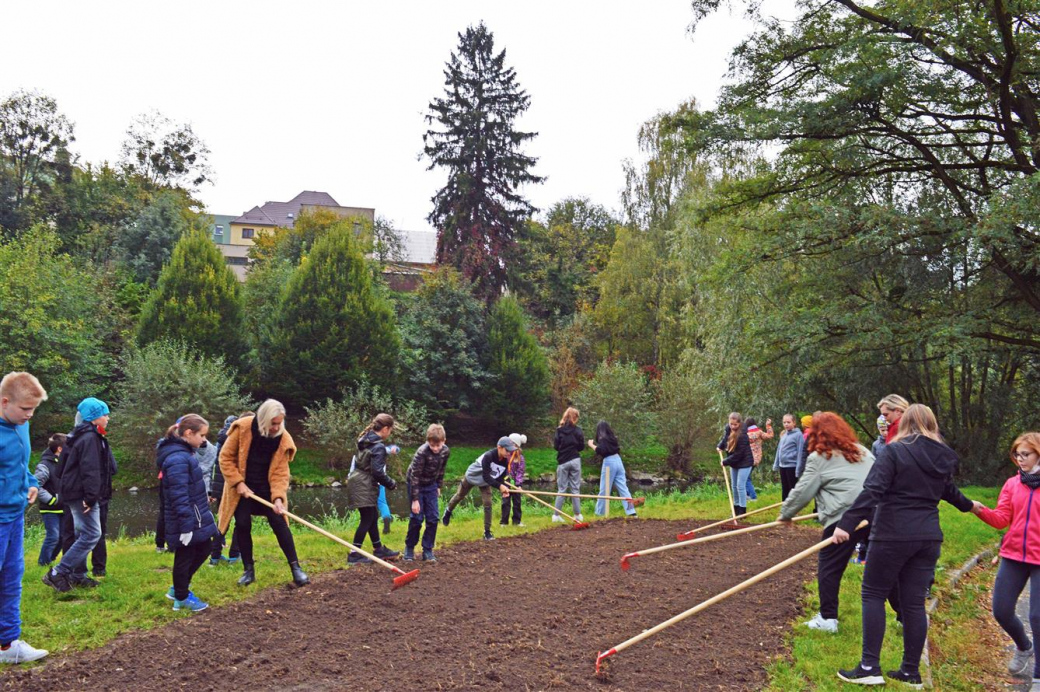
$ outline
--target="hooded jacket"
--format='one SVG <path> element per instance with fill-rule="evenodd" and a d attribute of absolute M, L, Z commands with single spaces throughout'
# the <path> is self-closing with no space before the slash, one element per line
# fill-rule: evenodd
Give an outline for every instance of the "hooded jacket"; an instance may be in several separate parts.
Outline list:
<path fill-rule="evenodd" d="M 192 533 L 189 546 L 207 541 L 217 534 L 216 523 L 209 507 L 203 472 L 200 468 L 193 448 L 183 440 L 175 437 L 163 439 L 158 445 L 157 458 L 162 471 L 163 504 L 166 532 L 166 544 L 172 546 L 181 546 L 180 534 Z"/>
<path fill-rule="evenodd" d="M 961 493 L 952 480 L 959 461 L 955 452 L 944 444 L 923 436 L 916 435 L 891 443 L 884 447 L 864 482 L 863 490 L 839 522 L 839 527 L 851 534 L 862 520 L 871 520 L 870 541 L 895 541 L 944 540 L 939 521 L 938 502 L 943 499 L 965 513 L 973 508 L 973 503 Z"/>
<path fill-rule="evenodd" d="M 0 524 L 13 521 L 23 514 L 28 504 L 28 491 L 30 487 L 40 487 L 34 475 L 29 472 L 30 446 L 28 422 L 20 425 L 14 425 L 0 418 Z"/>
<path fill-rule="evenodd" d="M 62 454 L 62 470 L 60 488 L 61 501 L 66 505 L 82 501 L 92 508 L 97 502 L 110 500 L 112 493 L 112 477 L 117 467 L 107 439 L 92 422 L 84 421 L 69 433 Z"/>
<path fill-rule="evenodd" d="M 566 424 L 557 428 L 554 435 L 553 447 L 557 452 L 557 464 L 560 465 L 580 458 L 581 453 L 585 447 L 584 435 L 580 427 L 567 422 Z"/>
<path fill-rule="evenodd" d="M 47 448 L 42 454 L 35 470 L 34 475 L 39 484 L 38 504 L 41 513 L 54 514 L 63 514 L 63 505 L 59 495 L 59 488 L 61 472 L 61 467 L 58 459 L 54 453 Z"/>
<path fill-rule="evenodd" d="M 978 513 L 979 518 L 996 529 L 1003 529 L 1010 526 L 1001 543 L 1000 556 L 1006 558 L 1040 566 L 1040 493 L 1024 484 L 1018 473 L 1006 481 L 1000 493 L 995 510 L 985 508 Z"/>
<path fill-rule="evenodd" d="M 739 469 L 753 467 L 754 461 L 749 439 L 747 433 L 741 427 L 734 432 L 727 425 L 724 429 L 722 437 L 717 447 L 720 451 L 727 452 L 727 446 L 729 435 L 734 434 L 738 435 L 734 450 L 728 454 L 722 463 L 734 469 Z"/>
<path fill-rule="evenodd" d="M 386 465 L 387 451 L 384 441 L 377 432 L 369 430 L 357 442 L 358 453 L 355 460 L 355 467 L 348 477 L 347 484 L 348 507 L 352 508 L 375 507 L 378 502 L 378 486 L 381 485 L 392 491 L 397 483 L 386 474 Z"/>

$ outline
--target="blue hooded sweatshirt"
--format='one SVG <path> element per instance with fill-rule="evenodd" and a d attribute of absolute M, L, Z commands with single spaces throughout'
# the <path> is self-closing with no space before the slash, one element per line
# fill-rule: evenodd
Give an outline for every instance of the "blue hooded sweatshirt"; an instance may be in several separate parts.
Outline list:
<path fill-rule="evenodd" d="M 9 523 L 23 514 L 28 504 L 27 496 L 30 487 L 39 487 L 38 481 L 29 469 L 30 449 L 29 424 L 13 425 L 0 417 L 0 523 Z"/>

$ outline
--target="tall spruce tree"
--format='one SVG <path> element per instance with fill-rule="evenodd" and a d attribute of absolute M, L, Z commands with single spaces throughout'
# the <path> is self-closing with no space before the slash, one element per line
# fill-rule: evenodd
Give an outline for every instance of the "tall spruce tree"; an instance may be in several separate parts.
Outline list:
<path fill-rule="evenodd" d="M 343 388 L 355 384 L 363 375 L 375 382 L 386 384 L 393 381 L 400 342 L 392 305 L 375 290 L 371 271 L 351 229 L 337 224 L 315 241 L 308 256 L 304 258 L 289 280 L 282 297 L 279 315 L 276 321 L 270 381 L 267 388 L 273 393 L 284 395 L 293 403 L 300 405 L 337 397 Z"/>
<path fill-rule="evenodd" d="M 430 103 L 426 120 L 432 127 L 424 135 L 424 154 L 430 161 L 429 169 L 440 167 L 448 169 L 448 182 L 432 199 L 434 207 L 427 219 L 438 229 L 437 262 L 454 266 L 474 283 L 475 294 L 490 304 L 500 295 L 506 281 L 505 262 L 514 245 L 518 229 L 536 210 L 517 190 L 525 183 L 538 183 L 545 179 L 530 172 L 537 159 L 521 153 L 521 145 L 538 134 L 516 130 L 515 121 L 530 105 L 530 97 L 517 83 L 515 69 L 505 66 L 505 49 L 495 55 L 492 32 L 482 23 L 459 34 L 459 47 L 452 53 L 445 70 L 445 94 Z"/>
<path fill-rule="evenodd" d="M 169 262 L 160 273 L 157 287 L 143 307 L 138 324 L 138 344 L 143 345 L 165 338 L 194 346 L 202 353 L 209 356 L 224 356 L 228 364 L 240 364 L 245 348 L 242 332 L 242 309 L 238 282 L 217 248 L 204 231 L 194 230 L 183 235 L 174 248 Z"/>

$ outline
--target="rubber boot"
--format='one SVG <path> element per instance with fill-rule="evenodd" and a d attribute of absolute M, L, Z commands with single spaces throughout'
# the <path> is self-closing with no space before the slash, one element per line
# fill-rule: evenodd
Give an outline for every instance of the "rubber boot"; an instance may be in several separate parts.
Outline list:
<path fill-rule="evenodd" d="M 293 582 L 298 587 L 304 586 L 310 583 L 309 577 L 301 568 L 298 561 L 290 562 L 290 565 Z"/>
<path fill-rule="evenodd" d="M 244 563 L 244 571 L 242 576 L 237 582 L 239 586 L 248 586 L 256 581 L 255 574 L 254 565 Z"/>

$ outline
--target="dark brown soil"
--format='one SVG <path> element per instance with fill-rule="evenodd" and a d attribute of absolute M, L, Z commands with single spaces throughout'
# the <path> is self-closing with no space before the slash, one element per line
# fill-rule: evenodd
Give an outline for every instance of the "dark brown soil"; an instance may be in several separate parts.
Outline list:
<path fill-rule="evenodd" d="M 421 567 L 420 579 L 391 593 L 391 573 L 379 567 L 364 566 L 317 576 L 309 587 L 268 589 L 250 600 L 198 614 L 159 629 L 122 636 L 101 648 L 51 660 L 43 667 L 6 671 L 0 685 L 14 689 L 224 690 L 229 689 L 331 690 L 717 690 L 758 690 L 766 683 L 765 665 L 784 653 L 782 632 L 798 614 L 802 584 L 814 575 L 813 557 L 614 656 L 600 679 L 594 673 L 596 655 L 722 591 L 814 543 L 819 533 L 805 529 L 777 529 L 634 559 L 628 573 L 619 567 L 622 553 L 671 542 L 689 523 L 615 520 L 584 531 L 558 529 L 487 543 L 462 544 L 439 551 L 439 563 Z"/>

